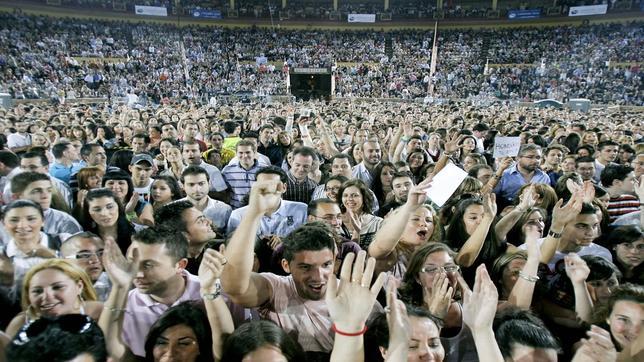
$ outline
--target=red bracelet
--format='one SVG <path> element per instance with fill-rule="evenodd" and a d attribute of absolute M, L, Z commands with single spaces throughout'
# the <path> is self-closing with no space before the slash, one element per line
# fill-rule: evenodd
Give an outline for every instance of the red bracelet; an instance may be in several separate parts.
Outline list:
<path fill-rule="evenodd" d="M 366 323 L 364 327 L 361 331 L 354 333 L 349 333 L 343 332 L 337 329 L 337 328 L 334 322 L 331 328 L 334 332 L 340 335 L 344 336 L 353 337 L 362 335 L 367 332 L 367 328 Z"/>

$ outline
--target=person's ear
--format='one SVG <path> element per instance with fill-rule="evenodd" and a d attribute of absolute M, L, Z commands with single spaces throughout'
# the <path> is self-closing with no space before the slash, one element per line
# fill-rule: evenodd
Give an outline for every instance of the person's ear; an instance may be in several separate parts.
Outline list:
<path fill-rule="evenodd" d="M 378 347 L 382 357 L 385 360 L 387 360 L 387 349 L 384 347 L 380 346 Z"/>
<path fill-rule="evenodd" d="M 287 273 L 291 274 L 289 263 L 286 259 L 282 259 L 281 262 L 282 269 Z"/>
<path fill-rule="evenodd" d="M 180 273 L 186 268 L 188 264 L 188 260 L 185 258 L 183 258 L 179 260 L 176 265 L 177 269 L 177 272 Z"/>

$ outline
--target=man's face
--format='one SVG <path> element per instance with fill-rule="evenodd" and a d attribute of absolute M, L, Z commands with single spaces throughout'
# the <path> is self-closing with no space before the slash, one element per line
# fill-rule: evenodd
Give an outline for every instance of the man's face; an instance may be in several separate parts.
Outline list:
<path fill-rule="evenodd" d="M 30 183 L 24 191 L 18 196 L 23 199 L 27 199 L 37 203 L 45 210 L 49 209 L 51 205 L 52 195 L 53 189 L 51 181 L 40 180 Z"/>
<path fill-rule="evenodd" d="M 69 256 L 74 256 L 74 260 L 77 265 L 84 269 L 94 283 L 100 276 L 103 271 L 103 267 L 101 258 L 103 251 L 102 241 L 98 239 L 76 237 L 72 242 L 73 244 L 73 249 Z"/>
<path fill-rule="evenodd" d="M 24 133 L 27 131 L 29 124 L 25 122 L 16 122 L 15 125 L 16 130 L 20 133 Z"/>
<path fill-rule="evenodd" d="M 296 179 L 301 180 L 305 179 L 312 168 L 313 160 L 312 156 L 307 156 L 300 154 L 298 154 L 293 157 L 292 166 L 290 170 L 291 173 Z"/>
<path fill-rule="evenodd" d="M 570 223 L 564 228 L 564 234 L 561 238 L 566 238 L 574 243 L 578 246 L 587 246 L 599 235 L 599 219 L 596 213 L 591 214 L 579 214 L 574 222 Z"/>
<path fill-rule="evenodd" d="M 153 166 L 146 162 L 141 162 L 129 166 L 129 169 L 132 174 L 132 180 L 135 184 L 140 185 L 147 184 L 149 181 L 152 174 L 154 170 Z"/>
<path fill-rule="evenodd" d="M 315 211 L 315 215 L 309 215 L 309 221 L 322 221 L 331 226 L 336 232 L 340 233 L 342 230 L 342 214 L 338 204 L 334 203 L 319 203 Z"/>
<path fill-rule="evenodd" d="M 400 203 L 406 202 L 408 197 L 409 191 L 413 185 L 411 178 L 407 177 L 400 177 L 392 179 L 392 187 L 395 199 Z"/>
<path fill-rule="evenodd" d="M 583 180 L 586 181 L 592 180 L 595 174 L 595 166 L 594 162 L 579 162 L 581 163 L 577 163 L 577 173 L 579 173 Z"/>
<path fill-rule="evenodd" d="M 640 154 L 632 161 L 631 166 L 634 170 L 636 178 L 639 180 L 639 179 L 643 174 L 644 176 L 644 154 Z"/>
<path fill-rule="evenodd" d="M 407 151 L 410 152 L 414 151 L 415 150 L 422 149 L 422 141 L 418 139 L 414 138 L 414 139 L 409 140 L 407 147 Z"/>
<path fill-rule="evenodd" d="M 621 182 L 620 191 L 621 193 L 628 194 L 634 194 L 635 188 L 635 174 L 634 172 L 630 172 L 625 179 Z"/>
<path fill-rule="evenodd" d="M 485 185 L 493 175 L 493 171 L 491 169 L 487 168 L 480 168 L 477 174 L 477 179 L 480 181 Z"/>
<path fill-rule="evenodd" d="M 267 128 L 262 130 L 259 136 L 260 138 L 260 142 L 266 144 L 272 142 L 274 134 L 274 130 L 271 128 Z"/>
<path fill-rule="evenodd" d="M 181 217 L 186 225 L 186 229 L 187 237 L 190 243 L 200 244 L 216 238 L 216 234 L 211 221 L 205 217 L 203 213 L 194 207 L 184 210 Z"/>
<path fill-rule="evenodd" d="M 222 150 L 220 149 L 222 148 L 224 139 L 218 134 L 214 134 L 210 139 L 213 148 L 214 148 L 218 150 Z"/>
<path fill-rule="evenodd" d="M 195 174 L 193 175 L 186 175 L 184 178 L 184 187 L 186 194 L 190 199 L 198 202 L 202 200 L 208 196 L 209 188 L 209 184 L 206 175 L 202 174 Z"/>
<path fill-rule="evenodd" d="M 557 149 L 553 149 L 548 152 L 548 153 L 546 157 L 546 162 L 550 165 L 558 165 L 561 163 L 563 156 L 563 152 Z"/>
<path fill-rule="evenodd" d="M 148 146 L 145 142 L 144 138 L 139 137 L 135 137 L 134 139 L 133 137 L 131 144 L 132 150 L 134 154 L 142 153 L 147 151 L 147 146 Z"/>
<path fill-rule="evenodd" d="M 63 154 L 63 156 L 69 160 L 77 160 L 79 157 L 78 151 L 77 151 L 76 147 L 71 144 L 69 144 Z"/>
<path fill-rule="evenodd" d="M 135 247 L 139 252 L 139 266 L 138 271 L 134 280 L 134 284 L 140 293 L 144 294 L 159 295 L 164 294 L 171 283 L 172 279 L 178 276 L 181 271 L 178 264 L 168 254 L 165 244 L 146 244 L 138 242 L 134 239 L 128 251 L 128 259 L 132 260 L 132 251 Z"/>
<path fill-rule="evenodd" d="M 182 154 L 185 162 L 190 165 L 198 165 L 202 163 L 200 150 L 198 144 L 184 144 Z"/>
<path fill-rule="evenodd" d="M 254 163 L 255 159 L 255 151 L 254 151 L 252 146 L 238 146 L 237 149 L 237 157 L 242 167 L 247 168 L 251 167 Z"/>
<path fill-rule="evenodd" d="M 196 124 L 187 124 L 184 129 L 184 137 L 190 139 L 194 138 L 198 133 L 199 132 L 198 127 Z"/>
<path fill-rule="evenodd" d="M 614 146 L 610 145 L 602 148 L 599 152 L 599 157 L 602 161 L 607 162 L 614 162 L 616 159 L 618 154 L 619 146 Z"/>
<path fill-rule="evenodd" d="M 333 176 L 344 176 L 348 178 L 351 178 L 352 169 L 349 160 L 344 158 L 337 158 L 333 160 L 331 168 L 331 172 Z"/>
<path fill-rule="evenodd" d="M 354 137 L 355 144 L 360 144 L 366 141 L 368 137 L 368 131 L 366 130 L 357 130 Z"/>
<path fill-rule="evenodd" d="M 537 150 L 529 151 L 518 157 L 518 166 L 522 169 L 528 172 L 532 172 L 536 170 L 540 164 L 541 158 L 541 151 Z"/>
<path fill-rule="evenodd" d="M 164 138 L 168 138 L 177 139 L 178 137 L 177 138 L 178 135 L 176 130 L 173 125 L 167 124 L 163 126 L 162 127 L 162 137 Z"/>
<path fill-rule="evenodd" d="M 31 158 L 24 158 L 20 160 L 20 168 L 25 171 L 37 172 L 43 174 L 48 174 L 48 170 L 46 166 L 43 165 L 39 157 L 35 157 Z"/>
<path fill-rule="evenodd" d="M 301 251 L 295 254 L 292 260 L 288 264 L 288 270 L 291 274 L 297 291 L 299 296 L 305 299 L 314 300 L 322 300 L 326 292 L 327 284 L 329 277 L 336 277 L 333 275 L 334 267 L 334 252 L 328 248 L 316 251 Z"/>
<path fill-rule="evenodd" d="M 103 169 L 106 165 L 107 157 L 104 148 L 99 146 L 100 147 L 94 147 L 92 148 L 92 152 L 87 156 L 87 160 L 86 161 L 89 167 L 90 166 L 96 166 L 103 167 Z"/>
<path fill-rule="evenodd" d="M 379 143 L 368 142 L 363 145 L 364 162 L 372 166 L 376 165 L 380 162 L 381 158 L 381 151 Z"/>

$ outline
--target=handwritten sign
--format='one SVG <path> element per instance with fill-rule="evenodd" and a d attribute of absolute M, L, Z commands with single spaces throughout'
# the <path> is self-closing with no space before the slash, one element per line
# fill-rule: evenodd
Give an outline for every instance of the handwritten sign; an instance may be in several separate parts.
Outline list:
<path fill-rule="evenodd" d="M 465 171 L 451 163 L 449 163 L 437 174 L 433 178 L 431 187 L 426 192 L 427 195 L 437 206 L 442 207 L 445 203 L 452 195 L 464 180 L 467 175 Z"/>
<path fill-rule="evenodd" d="M 493 156 L 494 158 L 509 157 L 513 157 L 517 156 L 521 145 L 520 137 L 495 137 L 494 141 L 495 141 Z"/>

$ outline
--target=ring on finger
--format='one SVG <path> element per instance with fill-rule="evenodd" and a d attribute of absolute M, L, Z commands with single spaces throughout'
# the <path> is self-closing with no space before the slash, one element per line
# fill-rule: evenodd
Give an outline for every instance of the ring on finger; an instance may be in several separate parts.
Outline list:
<path fill-rule="evenodd" d="M 222 260 L 222 265 L 226 265 L 228 261 L 227 258 L 224 257 Z"/>

